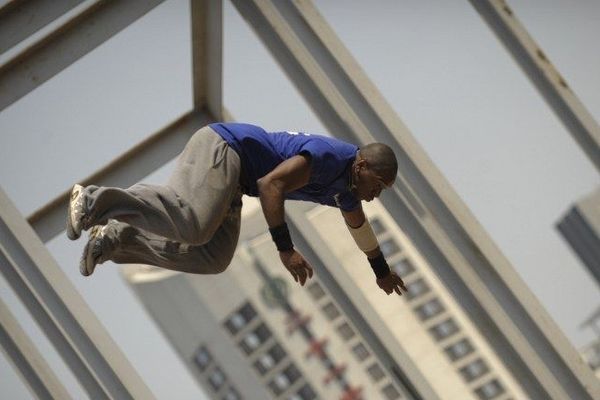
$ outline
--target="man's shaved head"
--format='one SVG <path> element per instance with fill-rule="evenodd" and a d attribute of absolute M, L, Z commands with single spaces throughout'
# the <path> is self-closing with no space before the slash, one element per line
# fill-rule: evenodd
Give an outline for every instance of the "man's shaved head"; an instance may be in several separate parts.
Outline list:
<path fill-rule="evenodd" d="M 380 176 L 387 183 L 394 182 L 397 173 L 398 165 L 396 157 L 394 153 L 390 147 L 381 143 L 371 143 L 360 148 L 359 153 L 361 158 L 366 160 L 368 167 Z"/>

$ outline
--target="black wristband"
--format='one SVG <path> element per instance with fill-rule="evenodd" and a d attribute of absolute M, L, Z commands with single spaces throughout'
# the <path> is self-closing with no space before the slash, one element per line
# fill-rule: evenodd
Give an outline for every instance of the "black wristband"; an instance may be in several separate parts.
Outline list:
<path fill-rule="evenodd" d="M 271 233 L 272 239 L 275 243 L 278 251 L 288 251 L 293 249 L 293 245 L 289 231 L 286 222 L 276 227 L 268 229 Z"/>
<path fill-rule="evenodd" d="M 390 269 L 382 253 L 380 253 L 377 257 L 373 258 L 367 258 L 378 280 L 379 279 L 383 278 L 390 274 Z"/>

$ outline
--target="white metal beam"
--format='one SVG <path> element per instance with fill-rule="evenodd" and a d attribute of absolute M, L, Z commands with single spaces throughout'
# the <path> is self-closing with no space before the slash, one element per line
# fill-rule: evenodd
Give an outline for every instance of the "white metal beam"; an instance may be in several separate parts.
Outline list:
<path fill-rule="evenodd" d="M 590 371 L 581 361 L 577 353 L 490 238 L 412 136 L 309 0 L 282 1 L 268 0 L 233 0 L 234 5 L 255 30 L 313 109 L 332 134 L 353 142 L 363 144 L 374 141 L 385 142 L 393 148 L 399 159 L 399 175 L 393 191 L 389 191 L 382 196 L 383 203 L 447 286 L 504 363 L 532 399 L 559 399 L 570 398 L 585 399 L 600 398 L 600 384 Z"/>
<path fill-rule="evenodd" d="M 32 394 L 38 399 L 63 399 L 68 400 L 72 398 L 57 378 L 44 359 L 28 337 L 8 308 L 0 298 L 0 344 L 8 358 L 11 362 L 23 381 L 27 386 Z"/>
<path fill-rule="evenodd" d="M 192 58 L 193 91 L 195 109 L 206 107 L 217 120 L 221 120 L 223 116 L 222 97 L 222 48 L 223 44 L 222 33 L 223 29 L 222 0 L 190 0 L 191 4 Z"/>
<path fill-rule="evenodd" d="M 132 148 L 114 160 L 106 166 L 80 182 L 84 185 L 93 184 L 103 186 L 129 187 L 177 156 L 193 133 L 205 125 L 215 121 L 212 115 L 204 111 L 190 111 Z M 29 216 L 28 220 L 42 241 L 47 242 L 65 229 L 66 214 L 69 191 L 68 188 L 65 192 Z"/>
<path fill-rule="evenodd" d="M 30 35 L 83 1 L 84 0 L 57 0 L 53 1 L 37 0 L 19 0 L 10 2 L 0 9 L 0 53 L 4 53 L 7 50 L 28 37 Z"/>
<path fill-rule="evenodd" d="M 154 397 L 91 310 L 34 232 L 4 192 L 0 189 L 0 272 L 23 303 L 83 387 L 92 399 L 153 399 Z"/>
<path fill-rule="evenodd" d="M 594 119 L 561 75 L 517 18 L 514 12 L 504 0 L 469 0 L 498 38 L 504 45 L 580 146 L 599 171 L 600 169 L 600 126 Z"/>
<path fill-rule="evenodd" d="M 59 27 L 46 36 L 26 48 L 0 65 L 0 110 L 5 108 L 43 83 L 104 42 L 161 3 L 164 0 L 142 0 L 136 1 L 114 0 L 91 0 L 77 9 L 81 10 Z"/>

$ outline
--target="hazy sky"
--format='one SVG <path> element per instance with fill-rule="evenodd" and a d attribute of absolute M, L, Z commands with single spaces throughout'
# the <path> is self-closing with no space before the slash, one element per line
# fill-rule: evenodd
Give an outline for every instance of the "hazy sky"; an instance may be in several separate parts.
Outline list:
<path fill-rule="evenodd" d="M 597 171 L 467 1 L 360 1 L 322 0 L 315 3 L 406 125 L 575 346 L 585 345 L 594 335 L 579 329 L 579 323 L 600 304 L 598 287 L 571 252 L 553 226 L 572 203 L 600 185 Z M 190 48 L 188 0 L 168 1 L 33 92 L 0 113 L 0 184 L 25 216 L 191 108 Z M 157 397 L 173 399 L 200 398 L 197 387 L 113 266 L 104 266 L 89 280 L 78 274 L 77 263 L 84 241 L 69 242 L 63 234 L 48 243 L 50 251 Z M 229 2 L 225 2 L 224 103 L 237 120 L 259 124 L 270 130 L 327 132 Z M 596 41 L 600 36 L 600 2 L 589 0 L 513 0 L 508 3 L 598 122 L 600 113 L 600 51 Z M 0 397 L 15 399 L 30 397 L 5 357 L 0 355 Z M 75 399 L 84 397 L 83 392 L 44 337 L 39 346 Z M 2 278 L 0 281 L 1 296 L 32 336 L 42 335 Z M 160 184 L 170 171 L 170 164 L 146 179 Z"/>

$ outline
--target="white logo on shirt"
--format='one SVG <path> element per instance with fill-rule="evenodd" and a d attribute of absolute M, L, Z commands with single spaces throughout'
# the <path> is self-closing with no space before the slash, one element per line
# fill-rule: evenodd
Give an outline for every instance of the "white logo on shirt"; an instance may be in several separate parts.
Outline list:
<path fill-rule="evenodd" d="M 288 134 L 293 135 L 299 135 L 310 136 L 310 134 L 308 133 L 292 131 L 286 131 Z"/>

